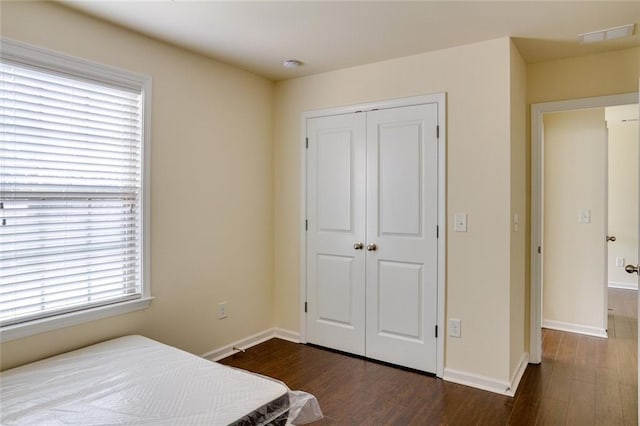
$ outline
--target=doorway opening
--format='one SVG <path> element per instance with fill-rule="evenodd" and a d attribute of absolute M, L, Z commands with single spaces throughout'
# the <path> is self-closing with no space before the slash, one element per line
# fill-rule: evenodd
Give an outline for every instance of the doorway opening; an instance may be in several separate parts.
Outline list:
<path fill-rule="evenodd" d="M 602 299 L 595 307 L 580 307 L 576 310 L 597 309 L 596 315 L 600 316 L 602 326 L 584 330 L 575 329 L 566 331 L 583 332 L 597 336 L 600 328 L 602 334 L 606 332 L 607 323 L 606 284 L 608 280 L 606 273 L 606 240 L 608 223 L 601 213 L 597 218 L 590 201 L 585 201 L 564 192 L 554 200 L 552 204 L 575 202 L 570 206 L 565 208 L 564 219 L 552 223 L 555 227 L 546 227 L 545 218 L 549 206 L 545 206 L 545 188 L 548 188 L 545 174 L 548 164 L 545 164 L 545 122 L 545 115 L 550 117 L 554 114 L 601 109 L 608 107 L 638 103 L 638 93 L 627 94 L 538 104 L 532 105 L 532 211 L 531 248 L 531 283 L 530 304 L 531 308 L 530 329 L 530 362 L 539 364 L 542 360 L 542 337 L 544 290 L 545 268 L 552 269 L 558 267 L 565 277 L 572 272 L 580 272 L 575 265 L 568 269 L 554 264 L 545 257 L 547 250 L 553 251 L 558 245 L 574 243 L 556 239 L 557 235 L 551 235 L 549 231 L 565 232 L 567 226 L 574 228 L 574 233 L 560 236 L 566 238 L 575 238 L 576 232 L 585 234 L 587 230 L 602 234 L 600 245 L 602 272 L 596 279 L 602 281 L 601 291 Z M 569 163 L 559 167 L 555 178 L 555 182 L 562 182 L 562 174 L 570 174 L 574 165 Z M 559 154 L 560 158 L 574 154 L 580 156 L 584 154 L 581 150 L 569 144 Z M 564 289 L 564 296 L 574 296 L 584 289 Z M 601 205 L 607 198 L 607 187 L 601 182 Z M 559 321 L 550 324 L 560 328 L 573 321 Z M 594 218 L 598 220 L 600 229 L 592 226 Z M 602 136 L 606 142 L 606 133 L 603 121 Z M 572 298 L 558 305 L 574 303 Z M 605 159 L 608 154 L 606 150 L 600 153 Z M 607 163 L 602 163 L 603 171 L 607 169 Z M 574 250 L 583 250 L 584 246 L 579 246 Z M 598 149 L 606 149 L 606 143 Z M 581 183 L 579 178 L 575 187 Z M 591 158 L 598 158 L 595 153 Z M 546 260 L 552 265 L 545 265 Z M 603 204 L 602 211 L 606 211 Z"/>

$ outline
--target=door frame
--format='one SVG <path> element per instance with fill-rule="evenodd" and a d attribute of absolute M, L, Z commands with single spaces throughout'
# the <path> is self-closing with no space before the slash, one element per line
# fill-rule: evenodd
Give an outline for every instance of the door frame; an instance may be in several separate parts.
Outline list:
<path fill-rule="evenodd" d="M 530 363 L 539 364 L 542 360 L 542 339 L 541 335 L 542 321 L 542 255 L 538 251 L 538 247 L 543 247 L 543 217 L 542 213 L 543 203 L 543 161 L 543 138 L 544 134 L 543 115 L 549 113 L 638 103 L 639 96 L 637 92 L 623 94 L 540 103 L 531 105 L 531 227 L 530 250 L 531 254 L 530 291 Z M 605 323 L 607 314 L 605 309 Z"/>
<path fill-rule="evenodd" d="M 438 148 L 438 181 L 437 188 L 439 236 L 438 240 L 437 281 L 437 315 L 438 337 L 436 341 L 436 377 L 443 377 L 444 373 L 445 328 L 446 244 L 446 99 L 446 93 L 437 93 L 404 98 L 393 99 L 325 109 L 306 111 L 301 114 L 301 153 L 300 192 L 301 196 L 300 215 L 300 309 L 299 313 L 300 323 L 300 335 L 299 340 L 302 344 L 307 342 L 307 330 L 305 304 L 307 297 L 307 234 L 306 230 L 307 210 L 307 151 L 306 147 L 307 129 L 307 120 L 313 118 L 363 112 L 378 109 L 385 109 L 433 103 L 438 103 L 438 115 L 437 122 L 439 127 Z"/>

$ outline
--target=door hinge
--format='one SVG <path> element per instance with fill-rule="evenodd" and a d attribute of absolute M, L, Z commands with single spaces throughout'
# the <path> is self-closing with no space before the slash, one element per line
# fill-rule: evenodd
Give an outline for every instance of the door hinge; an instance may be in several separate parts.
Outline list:
<path fill-rule="evenodd" d="M 306 138 L 305 139 L 305 148 L 307 148 L 308 150 L 309 145 L 309 141 L 308 137 Z"/>
<path fill-rule="evenodd" d="M 304 305 L 304 312 L 307 313 L 308 307 L 307 302 L 305 302 Z"/>
<path fill-rule="evenodd" d="M 439 132 L 440 134 L 439 129 L 439 125 L 437 125 L 436 128 L 436 135 L 438 139 L 439 137 Z"/>
<path fill-rule="evenodd" d="M 537 250 L 538 254 L 541 254 L 541 246 L 538 246 Z"/>
<path fill-rule="evenodd" d="M 439 337 L 438 336 L 438 327 L 439 326 L 435 325 L 435 338 Z"/>
<path fill-rule="evenodd" d="M 308 229 L 308 220 L 305 220 L 305 231 L 309 230 Z"/>
<path fill-rule="evenodd" d="M 436 226 L 436 237 L 438 240 L 439 236 L 439 226 Z"/>

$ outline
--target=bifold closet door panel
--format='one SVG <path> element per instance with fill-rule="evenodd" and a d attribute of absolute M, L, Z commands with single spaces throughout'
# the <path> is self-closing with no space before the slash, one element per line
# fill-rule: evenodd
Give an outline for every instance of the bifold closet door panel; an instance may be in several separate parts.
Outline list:
<path fill-rule="evenodd" d="M 436 372 L 437 273 L 438 151 L 437 129 L 438 121 L 437 103 L 367 112 L 367 239 L 368 249 L 366 263 L 366 356 L 372 358 L 429 372 Z"/>
<path fill-rule="evenodd" d="M 365 355 L 365 223 L 365 163 L 366 159 L 365 144 L 365 114 L 344 115 L 314 118 L 307 121 L 308 148 L 307 153 L 307 310 L 307 341 L 313 343 L 360 355 Z"/>

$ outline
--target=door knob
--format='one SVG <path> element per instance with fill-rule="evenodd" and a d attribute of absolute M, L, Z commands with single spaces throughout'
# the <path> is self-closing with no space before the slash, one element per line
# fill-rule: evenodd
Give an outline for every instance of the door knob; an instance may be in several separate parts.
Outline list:
<path fill-rule="evenodd" d="M 364 245 L 362 242 L 356 242 L 353 244 L 353 248 L 356 250 L 360 250 L 363 249 Z"/>
<path fill-rule="evenodd" d="M 625 267 L 625 271 L 630 274 L 636 273 L 637 275 L 639 272 L 639 270 L 638 265 L 626 265 Z"/>
<path fill-rule="evenodd" d="M 606 239 L 607 242 L 614 242 L 616 241 L 616 237 L 614 236 L 607 236 Z"/>
<path fill-rule="evenodd" d="M 377 249 L 377 245 L 373 243 L 371 243 L 367 245 L 367 250 L 370 251 L 375 251 Z"/>

